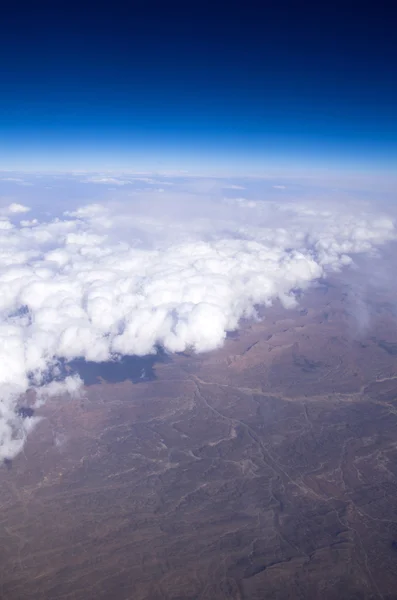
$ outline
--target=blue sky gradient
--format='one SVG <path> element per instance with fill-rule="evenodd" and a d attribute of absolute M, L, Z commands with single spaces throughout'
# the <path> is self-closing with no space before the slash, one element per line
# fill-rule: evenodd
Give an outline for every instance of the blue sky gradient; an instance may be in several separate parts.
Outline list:
<path fill-rule="evenodd" d="M 22 11 L 7 7 L 1 22 L 0 168 L 5 169 L 77 169 L 114 168 L 264 171 L 269 169 L 320 168 L 392 171 L 397 161 L 397 85 L 395 75 L 397 50 L 391 14 L 319 6 L 306 12 L 292 3 L 263 7 L 263 13 L 249 5 L 231 4 L 227 12 L 202 2 L 199 7 L 134 3 L 132 8 L 98 6 L 94 13 L 77 12 L 62 2 L 52 6 Z"/>

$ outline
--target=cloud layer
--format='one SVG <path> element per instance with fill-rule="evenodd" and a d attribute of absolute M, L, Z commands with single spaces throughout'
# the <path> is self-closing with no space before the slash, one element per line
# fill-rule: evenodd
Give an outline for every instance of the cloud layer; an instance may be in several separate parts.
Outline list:
<path fill-rule="evenodd" d="M 67 212 L 57 218 L 19 220 L 29 208 L 15 203 L 2 209 L 0 218 L 0 458 L 11 458 L 21 450 L 27 431 L 35 424 L 33 420 L 20 418 L 15 411 L 18 398 L 30 388 L 36 388 L 40 402 L 47 395 L 76 391 L 80 383 L 76 375 L 62 380 L 59 362 L 81 357 L 90 361 L 107 361 L 122 355 L 143 355 L 154 352 L 159 345 L 169 352 L 178 352 L 190 348 L 198 352 L 213 350 L 222 344 L 228 331 L 236 329 L 241 318 L 255 316 L 255 307 L 279 299 L 286 308 L 294 306 L 296 289 L 304 289 L 316 279 L 350 264 L 355 254 L 370 252 L 395 237 L 394 223 L 390 217 L 355 206 L 350 209 L 337 203 L 319 207 L 312 203 L 280 203 L 241 198 L 208 198 L 199 203 L 194 195 L 167 192 L 146 197 L 144 203 L 137 197 L 126 197 L 123 202 L 92 203 Z"/>

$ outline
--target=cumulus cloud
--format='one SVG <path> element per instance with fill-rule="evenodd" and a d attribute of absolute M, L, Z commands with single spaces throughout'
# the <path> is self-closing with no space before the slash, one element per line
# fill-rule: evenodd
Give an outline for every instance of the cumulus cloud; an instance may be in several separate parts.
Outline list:
<path fill-rule="evenodd" d="M 13 203 L 8 206 L 8 212 L 11 213 L 25 213 L 30 211 L 30 208 L 21 204 L 17 203 Z"/>
<path fill-rule="evenodd" d="M 148 196 L 142 202 L 128 196 L 126 201 L 88 204 L 65 212 L 58 218 L 25 220 L 17 224 L 0 220 L 0 390 L 2 397 L 0 408 L 0 458 L 13 457 L 21 450 L 28 431 L 36 424 L 33 419 L 23 419 L 16 413 L 17 399 L 29 389 L 35 389 L 38 403 L 63 392 L 76 393 L 82 381 L 72 372 L 65 378 L 61 366 L 75 358 L 99 362 L 113 360 L 122 355 L 144 355 L 155 352 L 158 345 L 168 352 L 179 352 L 188 348 L 200 352 L 213 350 L 222 344 L 228 332 L 237 329 L 241 317 L 254 317 L 256 305 L 269 305 L 278 298 L 286 308 L 296 305 L 295 292 L 306 288 L 316 279 L 350 264 L 355 254 L 373 252 L 382 244 L 395 238 L 394 222 L 390 217 L 354 207 L 352 212 L 343 204 L 335 203 L 319 207 L 312 203 L 278 203 L 259 200 L 211 198 L 197 202 L 197 196 L 165 193 Z M 25 212 L 26 207 L 14 204 L 9 213 Z"/>

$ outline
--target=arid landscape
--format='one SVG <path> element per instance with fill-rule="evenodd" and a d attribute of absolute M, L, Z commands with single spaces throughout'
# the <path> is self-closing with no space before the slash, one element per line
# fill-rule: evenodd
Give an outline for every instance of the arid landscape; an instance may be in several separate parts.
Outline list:
<path fill-rule="evenodd" d="M 27 441 L 23 453 L 0 469 L 1 538 L 0 559 L 0 597 L 4 600 L 38 599 L 80 600 L 99 599 L 132 600 L 393 599 L 397 598 L 397 332 L 394 293 L 374 293 L 363 318 L 351 282 L 336 279 L 320 284 L 302 297 L 297 308 L 289 311 L 278 305 L 263 311 L 264 319 L 243 324 L 218 351 L 198 355 L 186 353 L 154 359 L 129 360 L 101 371 L 98 365 L 76 365 L 86 382 L 83 397 L 55 397 L 34 413 L 43 418 Z M 20 410 L 21 418 L 31 418 L 29 396 Z"/>
<path fill-rule="evenodd" d="M 0 121 L 0 600 L 397 600 L 397 9 L 380 2 L 354 7 L 344 3 L 255 2 L 96 2 L 94 7 L 54 1 L 49 3 L 4 2 L 0 20 L 1 72 Z"/>

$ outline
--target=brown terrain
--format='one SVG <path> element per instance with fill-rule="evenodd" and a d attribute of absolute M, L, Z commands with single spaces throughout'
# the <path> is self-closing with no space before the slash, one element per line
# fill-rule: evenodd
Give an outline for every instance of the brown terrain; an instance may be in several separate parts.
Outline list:
<path fill-rule="evenodd" d="M 350 284 L 334 280 L 305 294 L 296 310 L 286 311 L 280 305 L 267 310 L 263 321 L 243 324 L 239 332 L 229 337 L 222 349 L 205 355 L 183 354 L 156 363 L 152 380 L 150 363 L 142 379 L 131 375 L 128 360 L 120 370 L 108 368 L 101 381 L 99 366 L 80 367 L 87 383 L 83 398 L 54 398 L 35 413 L 44 417 L 26 443 L 25 452 L 0 469 L 1 540 L 0 555 L 0 596 L 2 600 L 45 599 L 79 600 L 102 599 L 128 600 L 397 599 L 397 326 L 393 294 L 373 294 L 364 319 Z M 21 417 L 30 418 L 26 407 Z"/>

